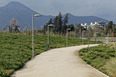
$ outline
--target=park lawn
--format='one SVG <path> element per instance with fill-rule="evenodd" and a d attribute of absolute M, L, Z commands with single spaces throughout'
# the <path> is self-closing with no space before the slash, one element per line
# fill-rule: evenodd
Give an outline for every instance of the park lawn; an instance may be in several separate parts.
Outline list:
<path fill-rule="evenodd" d="M 32 56 L 32 39 L 31 35 L 16 34 L 6 33 L 0 33 L 0 77 L 10 77 L 11 74 L 15 71 L 23 67 L 25 63 L 26 62 L 30 60 Z M 46 48 L 47 40 L 47 35 L 35 35 L 34 37 L 34 41 L 35 55 L 37 55 L 47 50 Z M 65 47 L 66 45 L 65 40 L 66 42 L 66 37 L 64 36 L 57 36 L 53 35 L 55 36 L 50 36 L 50 49 L 56 48 Z M 68 44 L 67 46 L 71 46 L 80 45 L 82 44 L 82 40 L 75 37 L 69 37 L 68 40 Z M 84 44 L 86 44 L 89 42 L 86 40 L 84 40 Z M 94 44 L 95 43 L 94 41 L 90 41 L 90 43 Z"/>

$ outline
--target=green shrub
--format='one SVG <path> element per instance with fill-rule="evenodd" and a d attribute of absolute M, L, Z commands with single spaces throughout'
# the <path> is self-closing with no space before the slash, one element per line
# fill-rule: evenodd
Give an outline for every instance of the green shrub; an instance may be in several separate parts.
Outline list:
<path fill-rule="evenodd" d="M 104 67 L 106 68 L 106 72 L 108 72 L 108 74 L 112 77 L 116 77 L 116 58 L 111 58 L 111 59 L 107 61 L 105 66 Z"/>
<path fill-rule="evenodd" d="M 91 65 L 98 69 L 104 66 L 105 62 L 105 59 L 103 58 L 97 58 L 95 59 L 94 59 L 91 61 Z"/>
<path fill-rule="evenodd" d="M 106 63 L 107 61 L 108 60 L 114 57 L 116 57 L 116 50 L 114 49 L 111 48 L 113 47 L 106 45 L 101 45 L 96 47 L 91 47 L 88 52 L 88 48 L 81 49 L 79 52 L 80 57 L 86 62 L 99 70 L 107 74 L 111 75 L 110 72 L 109 72 L 111 69 L 107 68 L 107 66 L 111 68 L 112 68 L 113 71 L 114 71 L 114 69 L 116 69 L 116 66 L 115 64 L 112 63 L 114 63 L 116 63 L 116 62 L 115 62 L 116 60 L 115 58 L 115 61 L 114 60 L 114 59 L 110 61 L 108 61 L 109 63 L 110 64 Z M 115 71 L 115 72 L 112 73 L 115 74 L 116 73 L 116 70 Z M 109 71 L 106 71 L 106 69 L 109 70 Z"/>

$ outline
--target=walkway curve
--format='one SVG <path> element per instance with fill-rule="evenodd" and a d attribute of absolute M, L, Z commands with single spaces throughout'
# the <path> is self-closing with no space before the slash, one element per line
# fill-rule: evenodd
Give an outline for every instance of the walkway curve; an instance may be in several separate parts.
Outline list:
<path fill-rule="evenodd" d="M 62 48 L 53 49 L 48 51 L 44 52 L 41 54 L 37 56 L 32 60 L 26 63 L 25 67 L 22 69 L 18 71 L 16 71 L 12 77 L 108 77 L 108 76 L 102 73 L 89 65 L 88 65 L 83 61 L 82 60 L 77 54 L 77 50 L 78 51 L 83 48 L 85 48 L 89 45 L 82 45 L 81 46 L 77 46 Z M 97 46 L 95 45 L 90 45 L 91 46 Z"/>

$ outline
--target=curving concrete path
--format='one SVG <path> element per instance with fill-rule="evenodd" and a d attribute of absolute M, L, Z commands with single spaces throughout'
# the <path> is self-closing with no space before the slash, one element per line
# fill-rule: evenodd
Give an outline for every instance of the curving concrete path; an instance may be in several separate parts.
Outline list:
<path fill-rule="evenodd" d="M 25 67 L 24 68 L 20 70 L 15 72 L 12 77 L 108 77 L 108 76 L 100 72 L 94 68 L 89 65 L 88 65 L 83 61 L 81 59 L 77 54 L 77 50 L 78 51 L 83 48 L 87 47 L 88 45 L 83 45 L 81 46 L 76 46 L 63 48 L 53 49 L 45 52 L 37 56 L 32 60 L 26 63 Z M 89 45 L 91 46 L 97 46 L 95 45 Z"/>

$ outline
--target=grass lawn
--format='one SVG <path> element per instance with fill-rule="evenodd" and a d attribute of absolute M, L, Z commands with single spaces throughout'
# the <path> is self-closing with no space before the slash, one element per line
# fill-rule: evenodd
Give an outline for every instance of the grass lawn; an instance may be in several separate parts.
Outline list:
<path fill-rule="evenodd" d="M 32 39 L 31 35 L 14 34 L 8 33 L 0 33 L 0 77 L 10 77 L 11 74 L 15 71 L 23 67 L 25 63 L 26 62 L 31 59 L 32 55 Z M 47 37 L 47 35 L 37 35 L 33 37 L 35 38 L 34 39 L 35 55 L 41 54 L 39 53 L 46 51 Z M 53 35 L 55 36 L 50 36 L 50 49 L 54 48 L 65 47 L 65 45 L 66 37 L 62 36 L 57 36 Z M 75 37 L 69 37 L 68 40 L 68 46 L 82 45 L 80 44 L 82 44 L 82 40 Z M 86 44 L 89 42 L 86 40 L 84 40 L 84 44 Z M 94 44 L 95 43 L 94 41 L 90 41 L 90 43 Z"/>

